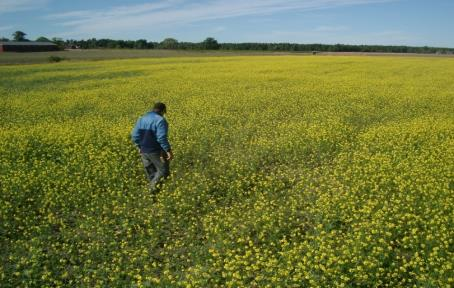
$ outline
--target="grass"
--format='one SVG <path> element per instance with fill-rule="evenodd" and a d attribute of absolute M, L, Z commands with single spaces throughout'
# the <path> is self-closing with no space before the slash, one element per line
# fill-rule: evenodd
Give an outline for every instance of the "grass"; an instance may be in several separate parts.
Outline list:
<path fill-rule="evenodd" d="M 90 61 L 105 60 L 124 59 L 147 58 L 189 57 L 205 57 L 209 56 L 213 57 L 232 56 L 262 56 L 302 55 L 313 55 L 309 52 L 282 52 L 260 51 L 207 51 L 161 50 L 157 49 L 149 50 L 125 49 L 90 49 L 86 50 L 73 50 L 52 52 L 4 53 L 0 53 L 0 65 L 31 64 L 38 64 L 51 62 L 55 62 L 48 59 L 57 58 L 64 59 L 64 61 Z M 446 58 L 453 57 L 449 55 L 421 54 L 377 53 L 347 53 L 325 52 L 316 55 L 327 56 L 331 56 L 335 55 L 340 56 L 377 56 L 418 57 L 427 57 Z"/>
<path fill-rule="evenodd" d="M 194 51 L 172 50 L 160 50 L 156 49 L 150 50 L 144 50 L 114 49 L 91 49 L 86 50 L 74 50 L 51 52 L 4 53 L 0 53 L 0 65 L 25 64 L 36 64 L 49 62 L 49 57 L 59 57 L 63 58 L 67 61 L 107 60 L 114 59 L 148 58 L 184 57 L 195 57 L 218 56 L 261 55 L 276 55 L 289 54 L 282 52 L 271 52 L 249 51 Z M 306 53 L 298 53 L 301 54 L 308 54 Z"/>

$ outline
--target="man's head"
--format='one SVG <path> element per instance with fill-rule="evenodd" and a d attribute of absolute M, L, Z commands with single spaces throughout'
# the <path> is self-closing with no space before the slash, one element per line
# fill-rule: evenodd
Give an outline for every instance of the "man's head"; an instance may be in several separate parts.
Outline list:
<path fill-rule="evenodd" d="M 153 111 L 161 115 L 164 115 L 166 112 L 166 105 L 164 103 L 160 102 L 156 102 L 153 107 Z"/>

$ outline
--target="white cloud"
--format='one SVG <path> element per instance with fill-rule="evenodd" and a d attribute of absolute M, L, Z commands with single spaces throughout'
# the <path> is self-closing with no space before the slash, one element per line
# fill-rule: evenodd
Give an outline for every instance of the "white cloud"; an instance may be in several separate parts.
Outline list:
<path fill-rule="evenodd" d="M 388 2 L 395 0 L 247 0 L 233 0 L 225 1 L 217 0 L 211 1 L 207 0 L 194 4 L 187 0 L 162 0 L 144 4 L 114 7 L 104 10 L 93 10 L 73 11 L 50 15 L 45 18 L 55 20 L 58 25 L 66 26 L 70 30 L 61 35 L 65 37 L 109 36 L 117 33 L 140 30 L 149 31 L 164 26 L 168 27 L 174 25 L 191 23 L 209 20 L 256 15 L 264 15 L 291 10 L 305 11 L 331 8 L 341 6 Z"/>
<path fill-rule="evenodd" d="M 78 19 L 81 21 L 100 19 L 107 18 L 124 17 L 122 16 L 132 17 L 135 15 L 142 15 L 146 13 L 150 13 L 159 10 L 172 7 L 184 1 L 172 0 L 168 0 L 166 1 L 140 4 L 136 5 L 124 6 L 119 6 L 113 7 L 109 9 L 103 10 L 80 10 L 48 15 L 46 18 L 51 19 L 59 19 L 63 20 L 68 19 Z"/>
<path fill-rule="evenodd" d="M 19 11 L 36 9 L 40 7 L 44 7 L 49 1 L 50 0 L 0 0 L 0 14 Z"/>

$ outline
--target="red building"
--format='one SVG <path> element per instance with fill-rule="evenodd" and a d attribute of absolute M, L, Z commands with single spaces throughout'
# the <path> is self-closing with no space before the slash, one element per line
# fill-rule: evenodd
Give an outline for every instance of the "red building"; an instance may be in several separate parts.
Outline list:
<path fill-rule="evenodd" d="M 57 45 L 53 43 L 49 42 L 33 42 L 29 41 L 19 42 L 7 41 L 9 42 L 0 42 L 0 52 L 38 52 L 51 51 L 55 51 L 59 50 Z"/>

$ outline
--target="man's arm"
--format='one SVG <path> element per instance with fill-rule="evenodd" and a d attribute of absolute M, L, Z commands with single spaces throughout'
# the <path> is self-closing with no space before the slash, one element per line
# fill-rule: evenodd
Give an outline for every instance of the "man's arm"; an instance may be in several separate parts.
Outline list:
<path fill-rule="evenodd" d="M 141 119 L 139 118 L 136 123 L 131 133 L 131 138 L 134 143 L 135 143 L 138 148 L 140 148 L 141 136 L 141 135 L 139 131 L 140 123 Z"/>
<path fill-rule="evenodd" d="M 164 119 L 158 122 L 157 126 L 156 135 L 157 141 L 163 150 L 167 153 L 168 159 L 169 160 L 173 157 L 170 144 L 168 140 L 168 125 L 167 121 Z"/>

